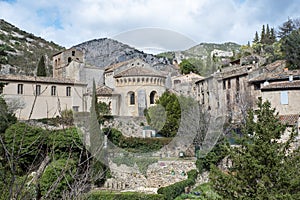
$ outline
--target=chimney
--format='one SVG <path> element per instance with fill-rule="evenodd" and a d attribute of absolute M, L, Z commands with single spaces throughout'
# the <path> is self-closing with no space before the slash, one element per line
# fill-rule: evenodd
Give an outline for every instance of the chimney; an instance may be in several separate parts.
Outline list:
<path fill-rule="evenodd" d="M 293 82 L 293 75 L 289 75 L 289 82 Z"/>

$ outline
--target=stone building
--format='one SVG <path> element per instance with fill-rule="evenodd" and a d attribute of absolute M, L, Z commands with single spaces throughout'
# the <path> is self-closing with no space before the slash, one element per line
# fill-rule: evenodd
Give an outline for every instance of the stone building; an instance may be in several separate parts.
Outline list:
<path fill-rule="evenodd" d="M 181 94 L 185 96 L 191 96 L 193 95 L 192 90 L 193 92 L 193 87 L 196 81 L 203 79 L 204 77 L 201 76 L 197 74 L 190 72 L 192 73 L 180 75 L 171 77 L 172 83 L 172 89 L 175 91 L 179 94 Z"/>
<path fill-rule="evenodd" d="M 27 76 L 5 75 L 0 75 L 0 82 L 5 84 L 5 86 L 1 92 L 3 94 L 6 101 L 15 111 L 16 115 L 19 119 L 26 120 L 28 119 L 51 118 L 59 116 L 62 110 L 70 109 L 76 112 L 82 112 L 87 110 L 86 102 L 83 97 L 86 92 L 86 84 L 69 79 L 61 79 L 49 77 L 35 77 Z"/>
<path fill-rule="evenodd" d="M 75 48 L 73 47 L 69 49 L 62 52 L 60 52 L 54 55 L 52 59 L 53 61 L 53 77 L 56 78 L 66 78 L 73 79 L 76 81 L 87 83 L 87 87 L 89 91 L 92 88 L 93 80 L 95 80 L 96 85 L 101 85 L 103 82 L 103 74 L 104 70 L 98 67 L 85 62 L 84 56 L 84 52 L 80 51 Z"/>
<path fill-rule="evenodd" d="M 222 109 L 222 112 L 225 112 L 230 122 L 234 123 L 238 123 L 240 120 L 242 115 L 249 106 L 252 106 L 253 101 L 250 97 L 250 86 L 248 83 L 249 76 L 258 66 L 254 63 L 255 64 L 244 65 L 242 66 L 238 64 L 227 67 L 212 74 L 210 76 L 195 82 L 195 86 L 193 92 L 195 96 L 198 101 L 205 109 L 210 111 L 214 111 Z"/>
<path fill-rule="evenodd" d="M 127 61 L 110 66 L 105 69 L 104 76 L 104 86 L 100 86 L 97 90 L 105 91 L 102 89 L 106 88 L 107 93 L 110 93 L 109 99 L 112 111 L 112 115 L 125 116 L 144 116 L 144 109 L 148 108 L 152 105 L 154 105 L 157 98 L 163 94 L 166 90 L 166 77 L 167 75 L 160 71 L 154 70 L 151 66 L 140 59 L 134 59 Z M 101 101 L 106 102 L 107 97 L 108 95 L 103 92 L 98 92 L 98 100 Z"/>

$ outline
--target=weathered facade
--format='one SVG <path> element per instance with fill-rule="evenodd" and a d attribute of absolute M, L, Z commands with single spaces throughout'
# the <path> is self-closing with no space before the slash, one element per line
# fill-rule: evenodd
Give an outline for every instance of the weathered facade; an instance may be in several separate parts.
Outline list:
<path fill-rule="evenodd" d="M 140 59 L 134 59 L 119 64 L 107 67 L 104 74 L 105 79 L 104 83 L 106 88 L 111 90 L 111 94 L 110 98 L 112 107 L 112 114 L 120 116 L 132 116 L 136 117 L 140 116 L 144 116 L 144 109 L 148 108 L 152 105 L 154 105 L 156 100 L 166 89 L 165 85 L 166 79 L 166 75 L 162 74 L 163 73 L 154 69 L 150 67 L 151 66 Z M 97 98 L 101 101 L 107 95 L 99 93 Z"/>

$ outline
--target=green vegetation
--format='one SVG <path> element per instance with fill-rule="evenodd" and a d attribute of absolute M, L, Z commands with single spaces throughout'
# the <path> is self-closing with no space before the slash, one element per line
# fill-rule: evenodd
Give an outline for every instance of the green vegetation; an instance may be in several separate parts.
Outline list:
<path fill-rule="evenodd" d="M 38 63 L 37 72 L 37 74 L 35 75 L 40 76 L 47 76 L 46 70 L 45 61 L 44 55 L 42 55 Z"/>
<path fill-rule="evenodd" d="M 8 64 L 14 67 L 16 67 L 16 71 L 14 72 L 11 71 L 10 73 L 30 75 L 34 75 L 34 71 L 35 71 L 38 64 L 39 60 L 42 56 L 45 56 L 45 60 L 47 72 L 48 75 L 52 75 L 52 60 L 50 60 L 54 54 L 64 49 L 64 48 L 52 42 L 45 41 L 45 40 L 39 37 L 35 37 L 34 35 L 21 30 L 3 20 L 0 20 L 0 29 L 5 32 L 0 32 L 0 38 L 4 43 L 0 45 L 0 64 Z"/>
<path fill-rule="evenodd" d="M 186 59 L 183 59 L 179 65 L 180 67 L 180 72 L 183 74 L 189 74 L 191 72 L 195 73 L 199 73 L 197 68 L 190 62 Z"/>
<path fill-rule="evenodd" d="M 125 192 L 119 193 L 115 192 L 97 191 L 93 191 L 88 194 L 86 199 L 89 200 L 164 200 L 164 196 L 163 195 L 155 194 L 146 194 L 134 192 Z"/>
<path fill-rule="evenodd" d="M 203 184 L 202 184 L 193 189 L 191 192 L 182 194 L 179 196 L 174 199 L 176 200 L 192 199 L 207 200 L 222 200 L 222 198 L 214 191 L 212 186 L 211 183 L 205 183 Z"/>
<path fill-rule="evenodd" d="M 280 123 L 278 116 L 267 100 L 264 104 L 261 100 L 257 103 L 258 110 L 254 111 L 250 110 L 245 124 L 242 130 L 242 134 L 237 140 L 238 146 L 230 148 L 230 159 L 234 165 L 225 172 L 213 167 L 211 171 L 211 179 L 214 190 L 224 199 L 299 199 L 300 195 L 299 191 L 300 185 L 300 173 L 298 167 L 300 156 L 299 149 L 293 152 L 289 151 L 290 145 L 295 137 L 294 132 L 292 132 L 289 139 L 285 142 L 278 142 L 286 127 Z M 256 120 L 253 119 L 256 115 Z"/>
<path fill-rule="evenodd" d="M 282 39 L 282 43 L 281 47 L 287 61 L 287 62 L 289 69 L 300 69 L 300 29 L 292 31 L 289 35 L 288 35 L 283 38 Z"/>
<path fill-rule="evenodd" d="M 121 132 L 116 129 L 112 128 L 113 129 L 105 128 L 103 130 L 104 134 L 108 136 L 109 141 L 110 141 L 115 145 L 127 151 L 129 151 L 135 153 L 146 153 L 156 151 L 160 149 L 164 146 L 168 144 L 172 139 L 173 138 L 136 138 L 130 137 L 128 138 L 123 136 Z"/>
<path fill-rule="evenodd" d="M 158 194 L 163 194 L 166 200 L 172 200 L 184 192 L 186 187 L 189 187 L 195 184 L 195 180 L 196 180 L 198 174 L 197 170 L 192 170 L 187 173 L 188 175 L 188 179 L 178 182 L 168 186 L 159 188 L 158 190 Z"/>

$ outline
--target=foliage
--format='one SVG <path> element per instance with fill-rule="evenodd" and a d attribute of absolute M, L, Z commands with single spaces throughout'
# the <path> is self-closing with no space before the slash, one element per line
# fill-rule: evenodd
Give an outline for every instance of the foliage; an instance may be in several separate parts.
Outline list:
<path fill-rule="evenodd" d="M 37 74 L 35 75 L 40 76 L 47 76 L 46 72 L 46 68 L 44 55 L 42 55 L 38 63 L 37 70 Z"/>
<path fill-rule="evenodd" d="M 192 199 L 209 200 L 221 200 L 222 198 L 214 191 L 212 186 L 211 183 L 204 183 L 200 185 L 193 189 L 190 193 L 186 194 L 187 193 L 182 194 L 175 199 L 175 200 Z"/>
<path fill-rule="evenodd" d="M 5 101 L 0 94 L 0 134 L 1 136 L 4 132 L 11 124 L 15 123 L 17 119 L 13 113 L 9 112 L 7 105 Z"/>
<path fill-rule="evenodd" d="M 73 111 L 70 109 L 65 109 L 61 111 L 61 116 L 60 123 L 67 125 L 73 125 L 73 120 L 74 122 L 73 115 Z"/>
<path fill-rule="evenodd" d="M 192 170 L 188 172 L 188 177 L 187 179 L 173 184 L 168 186 L 159 188 L 157 192 L 159 194 L 163 194 L 166 200 L 172 200 L 174 199 L 182 193 L 183 193 L 186 187 L 191 186 L 195 184 L 195 181 L 198 175 L 198 174 L 197 170 Z"/>
<path fill-rule="evenodd" d="M 108 105 L 104 102 L 97 102 L 95 106 L 96 106 L 96 112 L 98 116 L 98 119 L 99 123 L 103 124 L 105 120 L 105 116 L 110 115 L 111 115 L 111 113 L 109 105 Z"/>
<path fill-rule="evenodd" d="M 300 30 L 296 30 L 292 32 L 289 35 L 282 39 L 282 51 L 284 52 L 288 65 L 290 69 L 299 69 L 300 67 Z"/>
<path fill-rule="evenodd" d="M 70 170 L 70 171 L 74 171 L 76 166 L 75 167 L 76 162 L 74 160 L 70 159 L 58 159 L 60 160 L 55 160 L 50 163 L 46 168 L 40 180 L 40 188 L 42 196 L 45 196 L 50 190 L 51 192 L 48 197 L 50 199 L 59 199 L 62 197 L 62 193 L 63 191 L 68 189 L 68 184 L 72 184 L 73 178 L 70 174 L 71 173 L 64 173 L 66 172 Z M 56 180 L 61 180 L 59 181 L 56 183 Z M 57 184 L 57 186 L 53 185 Z M 53 186 L 53 191 L 52 189 Z"/>
<path fill-rule="evenodd" d="M 164 200 L 164 199 L 163 195 L 155 194 L 148 194 L 132 192 L 126 192 L 118 193 L 114 192 L 98 191 L 93 191 L 88 194 L 86 199 L 89 200 Z"/>
<path fill-rule="evenodd" d="M 128 137 L 124 137 L 120 131 L 116 129 L 112 128 L 104 128 L 103 131 L 105 135 L 107 135 L 108 140 L 117 146 L 128 151 L 138 153 L 145 153 L 159 150 L 159 149 L 168 144 L 171 140 L 171 138 L 142 138 Z"/>
<path fill-rule="evenodd" d="M 174 93 L 166 92 L 162 94 L 162 95 L 157 101 L 155 106 L 150 107 L 146 113 L 147 120 L 148 124 L 154 128 L 159 130 L 159 134 L 160 134 L 165 137 L 173 137 L 176 135 L 180 120 L 181 112 L 180 105 L 177 97 Z M 156 107 L 164 107 L 166 115 L 166 117 L 163 128 L 161 128 L 161 123 L 159 119 L 161 119 L 161 117 L 159 114 L 161 110 Z M 150 116 L 155 116 L 160 118 L 157 120 L 152 120 Z M 156 112 L 159 111 L 158 115 Z M 154 123 L 157 122 L 159 123 Z"/>
<path fill-rule="evenodd" d="M 67 128 L 69 129 L 59 130 L 53 131 L 49 133 L 49 138 L 48 136 L 47 144 L 49 149 L 53 154 L 53 155 L 56 159 L 63 158 L 68 158 L 72 152 L 71 157 L 72 157 L 76 160 L 79 156 L 80 151 L 83 147 L 82 139 L 81 137 L 78 133 L 76 128 Z"/>
<path fill-rule="evenodd" d="M 201 173 L 205 171 L 210 171 L 211 166 L 214 165 L 216 166 L 220 161 L 228 155 L 229 151 L 229 143 L 224 139 L 226 138 L 221 138 L 223 139 L 220 139 L 210 152 L 206 155 L 205 156 L 197 155 L 198 159 L 197 158 L 196 164 L 198 171 Z M 202 151 L 199 151 L 199 155 L 201 152 Z"/>
<path fill-rule="evenodd" d="M 19 174 L 24 174 L 29 171 L 35 168 L 37 163 L 40 162 L 40 159 L 43 158 L 44 151 L 46 151 L 45 141 L 48 133 L 44 130 L 36 127 L 30 126 L 24 123 L 17 123 L 12 125 L 5 131 L 4 140 L 4 144 L 9 153 L 14 156 L 7 162 L 14 165 L 18 170 Z"/>
<path fill-rule="evenodd" d="M 279 38 L 283 38 L 287 36 L 294 30 L 295 30 L 296 27 L 292 19 L 288 18 L 289 19 L 285 22 L 280 26 L 279 25 L 278 36 Z"/>
<path fill-rule="evenodd" d="M 183 74 L 189 74 L 190 72 L 197 73 L 198 73 L 198 71 L 196 67 L 197 66 L 195 66 L 186 59 L 183 59 L 179 65 L 180 67 L 180 72 Z"/>
<path fill-rule="evenodd" d="M 245 124 L 242 130 L 242 134 L 238 139 L 238 146 L 230 147 L 230 158 L 233 164 L 226 173 L 212 166 L 211 175 L 212 185 L 219 195 L 224 199 L 299 199 L 300 195 L 300 173 L 298 169 L 299 157 L 299 150 L 292 152 L 289 151 L 290 145 L 295 137 L 294 132 L 292 132 L 289 139 L 285 142 L 278 142 L 286 127 L 280 123 L 278 116 L 268 101 L 264 102 L 260 99 L 257 104 L 258 110 L 254 111 L 250 110 Z"/>

